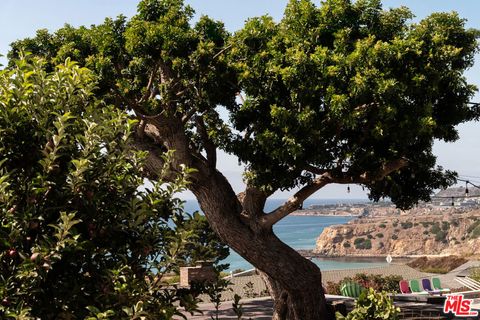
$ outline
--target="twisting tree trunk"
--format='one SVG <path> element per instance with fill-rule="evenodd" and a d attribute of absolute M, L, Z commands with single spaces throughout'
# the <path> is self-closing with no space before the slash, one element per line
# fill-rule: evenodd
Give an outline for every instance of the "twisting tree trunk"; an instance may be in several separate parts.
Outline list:
<path fill-rule="evenodd" d="M 320 269 L 310 261 L 304 258 L 294 250 L 279 240 L 270 228 L 266 230 L 262 228 L 259 222 L 251 219 L 256 213 L 246 212 L 227 181 L 219 172 L 215 172 L 209 179 L 201 179 L 191 187 L 196 196 L 211 226 L 234 250 L 260 270 L 274 301 L 274 320 L 308 320 L 331 319 L 327 314 L 325 298 L 322 287 Z M 257 199 L 255 204 L 263 207 L 264 201 Z"/>
<path fill-rule="evenodd" d="M 274 300 L 274 320 L 328 320 L 333 319 L 327 313 L 326 302 L 322 286 L 320 270 L 316 265 L 279 240 L 273 232 L 271 223 L 265 223 L 267 216 L 263 210 L 268 194 L 249 186 L 241 195 L 236 195 L 225 177 L 215 169 L 214 162 L 189 149 L 188 140 L 178 119 L 172 118 L 165 119 L 151 119 L 144 125 L 139 126 L 135 142 L 136 148 L 150 152 L 146 167 L 153 177 L 164 168 L 164 161 L 161 156 L 163 149 L 175 150 L 174 157 L 169 165 L 173 171 L 180 171 L 183 165 L 197 170 L 192 174 L 190 188 L 195 195 L 213 230 L 233 249 L 260 271 Z"/>

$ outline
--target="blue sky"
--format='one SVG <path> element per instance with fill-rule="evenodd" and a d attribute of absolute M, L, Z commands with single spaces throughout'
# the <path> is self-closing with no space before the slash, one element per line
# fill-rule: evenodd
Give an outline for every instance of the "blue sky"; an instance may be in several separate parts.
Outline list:
<path fill-rule="evenodd" d="M 123 14 L 129 17 L 135 13 L 137 1 L 130 0 L 0 0 L 0 54 L 6 54 L 9 49 L 9 44 L 17 39 L 33 36 L 38 28 L 46 28 L 53 31 L 61 27 L 67 22 L 75 26 L 97 24 L 102 22 L 105 17 Z M 197 15 L 206 14 L 218 20 L 222 20 L 230 31 L 238 30 L 247 18 L 267 14 L 277 19 L 281 18 L 287 0 L 235 0 L 186 0 L 196 10 Z M 480 176 L 480 123 L 471 123 L 460 126 L 460 140 L 452 144 L 436 143 L 434 149 L 438 157 L 438 163 L 446 168 L 458 171 L 460 175 Z M 467 26 L 480 29 L 480 0 L 383 0 L 384 7 L 397 7 L 403 5 L 409 7 L 417 17 L 416 19 L 420 19 L 433 12 L 444 11 L 457 11 L 460 15 L 468 20 Z M 224 172 L 238 191 L 242 188 L 241 177 L 241 170 L 234 157 L 222 154 L 219 162 L 220 170 Z M 366 197 L 360 188 L 352 187 L 352 192 L 347 195 L 345 186 L 330 186 L 316 193 L 316 198 L 355 198 Z M 480 87 L 480 56 L 477 55 L 477 64 L 465 74 L 470 82 Z M 289 193 L 282 193 L 274 196 L 285 198 Z M 473 99 L 480 103 L 480 94 Z M 184 198 L 191 198 L 192 194 L 185 194 Z M 5 63 L 5 59 L 0 57 L 0 63 Z"/>

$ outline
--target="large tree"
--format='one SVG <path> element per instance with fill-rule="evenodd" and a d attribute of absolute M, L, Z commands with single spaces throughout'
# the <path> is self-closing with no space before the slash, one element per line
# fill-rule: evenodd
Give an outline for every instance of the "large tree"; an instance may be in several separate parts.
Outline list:
<path fill-rule="evenodd" d="M 456 13 L 436 13 L 417 23 L 409 23 L 413 15 L 405 8 L 383 10 L 379 0 L 326 0 L 318 7 L 308 0 L 291 0 L 280 23 L 267 16 L 249 19 L 242 30 L 230 35 L 221 23 L 206 17 L 191 25 L 193 10 L 180 0 L 142 0 L 138 7 L 138 14 L 128 21 L 123 17 L 108 19 L 101 25 L 78 29 L 68 26 L 52 34 L 40 30 L 35 38 L 22 40 L 13 44 L 12 57 L 21 49 L 46 57 L 54 63 L 70 57 L 95 71 L 101 84 L 96 93 L 126 112 L 132 112 L 139 120 L 134 147 L 150 152 L 146 166 L 151 178 L 168 179 L 157 175 L 158 169 L 164 166 L 163 154 L 167 151 L 175 151 L 169 165 L 172 172 L 181 171 L 184 166 L 194 169 L 189 187 L 196 197 L 212 228 L 237 252 L 262 272 L 274 300 L 274 319 L 326 319 L 327 313 L 320 272 L 317 266 L 278 239 L 272 230 L 272 226 L 298 208 L 304 200 L 328 184 L 360 184 L 367 188 L 371 199 L 389 198 L 401 208 L 408 208 L 421 200 L 428 201 L 433 190 L 453 184 L 455 175 L 438 167 L 432 149 L 433 140 L 454 141 L 459 138 L 455 125 L 478 118 L 479 112 L 467 104 L 476 89 L 464 79 L 463 72 L 472 65 L 477 48 L 476 31 L 466 30 L 462 19 Z M 245 190 L 236 195 L 227 179 L 217 169 L 217 153 L 219 149 L 235 155 L 245 164 Z M 277 190 L 290 190 L 299 189 L 287 202 L 271 212 L 264 212 L 265 201 Z"/>
<path fill-rule="evenodd" d="M 212 288 L 201 284 L 189 290 L 168 285 L 163 276 L 177 271 L 180 265 L 200 260 L 226 258 L 229 249 L 221 243 L 199 214 L 192 216 L 184 213 L 181 201 L 172 195 L 185 189 L 187 169 L 172 183 L 155 183 L 151 189 L 143 188 L 144 181 L 142 172 L 146 153 L 130 149 L 132 134 L 136 121 L 123 112 L 96 99 L 92 93 L 95 83 L 92 72 L 76 65 L 68 60 L 51 72 L 45 72 L 41 61 L 36 59 L 30 64 L 24 60 L 13 61 L 10 70 L 0 70 L 0 319 L 171 319 L 174 314 L 181 316 L 181 311 L 197 311 L 196 304 L 200 293 L 209 292 Z"/>

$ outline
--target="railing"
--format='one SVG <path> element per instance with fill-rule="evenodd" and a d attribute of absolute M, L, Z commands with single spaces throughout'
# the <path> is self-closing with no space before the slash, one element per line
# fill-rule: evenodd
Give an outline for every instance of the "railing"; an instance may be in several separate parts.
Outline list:
<path fill-rule="evenodd" d="M 455 280 L 464 286 L 472 290 L 480 290 L 480 283 L 468 277 L 456 277 Z"/>
<path fill-rule="evenodd" d="M 248 270 L 236 273 L 235 274 L 231 271 L 229 275 L 223 278 L 224 279 L 234 279 L 232 278 L 240 276 L 245 275 L 251 273 L 255 273 L 256 271 L 256 269 L 254 268 Z"/>

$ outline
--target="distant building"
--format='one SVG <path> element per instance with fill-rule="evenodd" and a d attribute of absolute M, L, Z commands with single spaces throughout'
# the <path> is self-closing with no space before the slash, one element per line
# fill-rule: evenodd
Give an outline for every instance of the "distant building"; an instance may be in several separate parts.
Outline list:
<path fill-rule="evenodd" d="M 468 189 L 468 194 L 465 187 L 455 187 L 453 188 L 449 188 L 440 191 L 432 197 L 432 204 L 438 206 L 450 206 L 473 207 L 480 206 L 480 189 L 472 187 Z"/>

